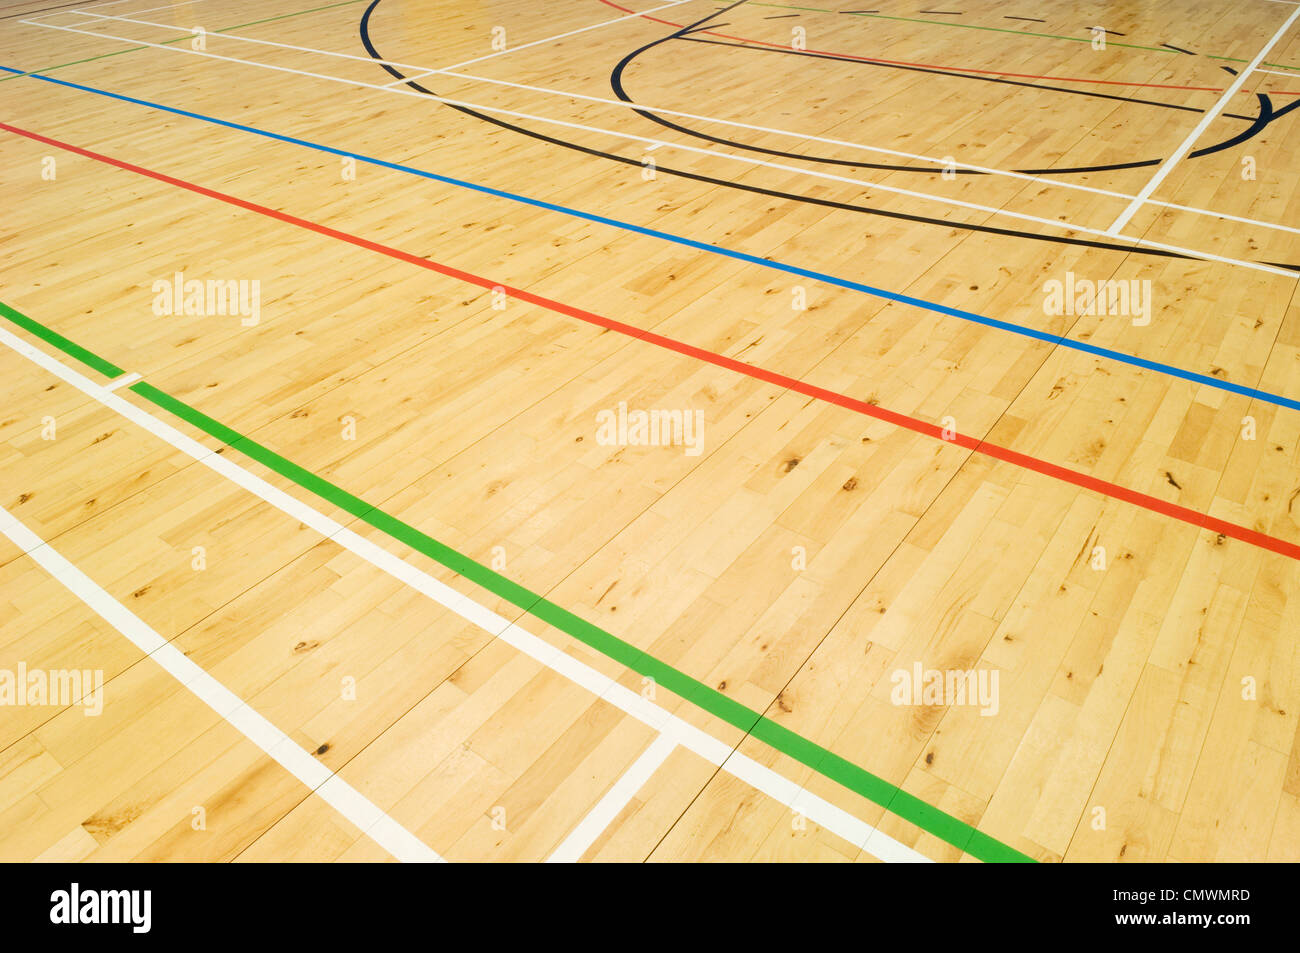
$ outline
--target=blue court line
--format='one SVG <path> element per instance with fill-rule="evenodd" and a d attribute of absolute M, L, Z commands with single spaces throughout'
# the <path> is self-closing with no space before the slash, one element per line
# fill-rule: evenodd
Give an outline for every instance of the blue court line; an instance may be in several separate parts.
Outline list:
<path fill-rule="evenodd" d="M 1 71 L 118 100 L 346 158 L 569 216 L 835 286 L 1034 339 L 1279 406 L 1300 410 L 1300 401 L 1144 358 L 884 289 L 650 228 L 349 151 L 129 96 L 0 65 Z"/>

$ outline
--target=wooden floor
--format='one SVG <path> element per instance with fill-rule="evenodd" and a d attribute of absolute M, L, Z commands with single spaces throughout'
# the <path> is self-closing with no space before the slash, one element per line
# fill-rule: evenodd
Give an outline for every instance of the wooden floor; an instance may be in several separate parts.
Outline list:
<path fill-rule="evenodd" d="M 1277 0 L 1070 3 L 1063 0 L 882 0 L 871 14 L 801 3 L 626 0 L 89 0 L 7 0 L 0 16 L 0 860 L 1300 861 L 1300 4 Z M 1121 282 L 1127 297 L 1089 306 L 1082 282 Z M 680 428 L 642 428 L 647 411 L 672 411 Z"/>

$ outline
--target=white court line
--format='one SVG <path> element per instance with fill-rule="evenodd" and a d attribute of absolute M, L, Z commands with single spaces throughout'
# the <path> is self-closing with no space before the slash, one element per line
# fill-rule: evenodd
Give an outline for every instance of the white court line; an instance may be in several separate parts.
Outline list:
<path fill-rule="evenodd" d="M 124 374 L 112 380 L 109 384 L 105 385 L 106 391 L 114 391 L 124 386 L 128 386 L 142 379 L 141 375 L 137 373 L 132 373 L 128 374 Z"/>
<path fill-rule="evenodd" d="M 1215 105 L 1205 113 L 1201 120 L 1180 145 L 1161 165 L 1151 179 L 1107 230 L 1107 234 L 1117 236 L 1165 178 L 1189 151 L 1230 100 L 1243 86 L 1252 72 L 1258 68 L 1265 57 L 1300 16 L 1300 5 L 1292 13 L 1246 68 L 1242 70 Z"/>
<path fill-rule="evenodd" d="M 131 16 L 137 16 L 144 13 L 156 12 L 162 10 L 177 10 L 177 4 L 168 4 L 168 5 L 149 8 L 142 10 L 135 10 L 129 11 Z M 186 3 L 194 3 L 201 2 L 201 0 L 185 0 Z M 103 16 L 98 14 L 90 14 L 97 16 Z"/>
<path fill-rule="evenodd" d="M 648 144 L 661 144 L 661 140 L 505 109 L 343 78 L 174 46 L 146 42 L 93 31 L 47 24 L 37 24 L 46 28 L 109 39 L 138 46 L 142 45 L 181 54 L 197 56 L 389 93 L 436 100 L 445 103 Z M 756 167 L 765 167 L 897 194 L 941 204 L 1029 222 L 1055 229 L 1111 238 L 1108 232 L 1077 224 L 881 184 L 859 179 L 682 144 L 662 143 L 678 150 L 727 159 Z M 1125 236 L 1123 240 L 1137 246 L 1172 251 L 1191 258 L 1235 265 L 1300 281 L 1300 273 L 1277 267 L 1155 241 L 1142 237 Z"/>
<path fill-rule="evenodd" d="M 666 733 L 661 733 L 654 740 L 547 859 L 546 863 L 576 863 L 639 791 L 677 746 L 676 740 Z"/>
<path fill-rule="evenodd" d="M 561 34 L 512 47 L 483 56 L 458 63 L 446 68 L 452 69 L 473 64 L 539 45 L 548 43 L 599 28 L 656 12 L 686 3 L 693 2 L 693 0 L 673 0 L 673 1 L 645 11 L 639 11 Z"/>
<path fill-rule="evenodd" d="M 560 649 L 527 631 L 259 477 L 95 382 L 0 326 L 0 342 L 183 453 L 408 586 L 652 728 L 670 732 L 679 744 L 790 808 L 799 798 L 799 811 L 819 825 L 879 859 L 890 862 L 929 862 L 928 858 L 741 753 Z"/>
<path fill-rule="evenodd" d="M 96 4 L 75 10 L 54 10 L 45 12 L 35 11 L 28 15 L 28 19 L 21 21 L 34 25 L 31 21 L 43 19 L 58 15 L 63 12 L 82 13 L 86 10 L 99 8 L 123 2 L 127 2 L 127 0 L 109 0 L 109 2 Z M 144 12 L 142 11 L 131 11 L 134 12 Z"/>
<path fill-rule="evenodd" d="M 423 71 L 418 75 L 380 85 L 386 90 L 417 79 L 437 74 L 569 99 L 574 99 L 627 109 L 653 112 L 793 138 L 943 165 L 946 159 L 819 136 L 685 112 L 646 104 L 593 96 L 453 71 L 453 67 L 430 71 L 420 66 L 370 57 L 324 50 L 222 32 L 213 32 L 217 36 L 248 43 L 342 59 Z M 981 173 L 1128 200 L 1135 198 L 1132 194 L 1041 176 L 992 168 L 953 160 L 953 165 Z M 1150 200 L 1147 204 L 1299 234 L 1300 228 L 1162 201 Z M 91 14 L 99 19 L 122 21 L 185 32 L 185 27 L 135 19 L 131 17 Z M 427 94 L 436 100 L 448 101 L 434 94 Z M 611 135 L 624 135 L 606 130 Z"/>
<path fill-rule="evenodd" d="M 79 15 L 101 19 L 101 20 L 110 18 L 103 15 L 87 13 L 82 10 L 77 10 L 70 9 L 66 10 L 58 10 L 46 13 L 19 21 L 20 24 L 39 26 L 43 26 L 47 24 L 37 22 L 60 14 Z M 93 20 L 83 20 L 74 25 L 82 26 L 93 22 Z"/>
<path fill-rule="evenodd" d="M 1256 68 L 1254 72 L 1282 76 L 1294 80 L 1300 80 L 1300 73 L 1294 72 L 1285 72 L 1263 68 Z"/>
<path fill-rule="evenodd" d="M 114 598 L 4 508 L 0 506 L 0 533 L 17 545 L 22 551 L 213 711 L 393 856 L 405 862 L 441 862 L 440 856 L 290 738 Z"/>
<path fill-rule="evenodd" d="M 106 2 L 93 4 L 88 7 L 82 8 L 77 12 L 83 12 L 86 10 L 93 10 L 125 2 L 129 2 L 129 0 L 109 0 Z M 202 2 L 202 0 L 187 0 L 188 3 L 193 3 Z M 149 11 L 130 11 L 134 13 Z M 157 9 L 164 9 L 162 8 L 154 8 Z M 174 8 L 174 6 L 167 8 Z"/>

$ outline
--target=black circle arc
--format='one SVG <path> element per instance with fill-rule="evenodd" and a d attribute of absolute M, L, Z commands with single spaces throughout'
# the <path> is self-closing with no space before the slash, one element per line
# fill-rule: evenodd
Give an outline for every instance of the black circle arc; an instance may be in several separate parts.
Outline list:
<path fill-rule="evenodd" d="M 944 172 L 972 175 L 989 174 L 980 170 L 929 165 L 909 165 L 869 162 L 778 150 L 709 134 L 665 118 L 649 108 L 640 106 L 626 91 L 624 74 L 628 66 L 647 52 L 673 40 L 691 41 L 752 51 L 818 58 L 853 64 L 920 72 L 966 80 L 1032 88 L 1059 93 L 1200 113 L 1205 111 L 1189 106 L 993 77 L 970 75 L 926 67 L 856 60 L 825 54 L 703 39 L 694 35 L 702 28 L 692 24 L 649 43 L 629 53 L 615 66 L 610 77 L 611 87 L 618 98 L 632 106 L 643 118 L 695 138 L 748 151 L 779 157 L 853 168 L 932 174 Z M 1276 111 L 1267 94 L 1256 93 L 1260 111 L 1253 117 L 1227 113 L 1222 115 L 1249 122 L 1246 128 L 1225 140 L 1191 152 L 1187 158 L 1199 158 L 1231 148 L 1256 136 L 1270 124 L 1300 107 L 1300 99 Z M 1160 157 L 1119 163 L 1063 168 L 1028 168 L 1011 170 L 1023 175 L 1057 175 L 1094 173 L 1157 166 L 1165 160 Z"/>
<path fill-rule="evenodd" d="M 1039 233 L 976 223 L 965 223 L 770 189 L 658 164 L 657 171 L 677 177 L 783 200 L 958 230 L 1025 239 L 1053 244 L 1093 248 L 1163 258 L 1186 259 L 1192 257 L 1176 252 L 1122 243 Z M 604 151 L 562 139 L 489 115 L 467 106 L 444 102 L 445 106 L 470 117 L 545 143 L 640 169 L 642 160 Z M 391 76 L 413 90 L 434 97 L 440 97 L 437 92 L 410 78 L 384 59 L 374 44 L 370 32 L 371 19 L 383 0 L 371 0 L 359 22 L 360 39 L 368 55 Z"/>

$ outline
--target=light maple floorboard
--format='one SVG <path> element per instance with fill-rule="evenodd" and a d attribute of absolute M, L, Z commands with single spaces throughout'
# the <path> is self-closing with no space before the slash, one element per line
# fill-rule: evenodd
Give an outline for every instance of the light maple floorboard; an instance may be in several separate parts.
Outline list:
<path fill-rule="evenodd" d="M 0 122 L 267 208 L 267 215 L 1 129 L 0 303 L 701 684 L 675 693 L 527 605 L 484 587 L 130 390 L 115 393 L 565 656 L 549 667 L 248 491 L 9 348 L 0 348 L 0 506 L 391 818 L 449 861 L 544 861 L 597 807 L 668 725 L 736 752 L 720 764 L 681 742 L 597 831 L 582 855 L 586 861 L 879 861 L 833 817 L 871 826 L 899 850 L 944 862 L 971 861 L 969 830 L 1039 861 L 1294 860 L 1300 851 L 1300 566 L 1287 548 L 1300 542 L 1300 410 L 1160 372 L 1150 361 L 1293 400 L 1300 397 L 1300 228 L 1300 109 L 1251 130 L 1264 101 L 1279 113 L 1300 95 L 1300 29 L 1290 29 L 1197 141 L 1151 198 L 1251 222 L 1148 203 L 1116 238 L 1104 232 L 1148 181 L 1170 155 L 1292 12 L 1286 4 L 1198 0 L 1170 9 L 1111 1 L 1010 20 L 1015 4 L 965 0 L 959 17 L 926 17 L 915 3 L 884 0 L 879 17 L 754 2 L 735 4 L 689 37 L 667 38 L 726 5 L 692 0 L 650 14 L 652 0 L 298 2 L 210 0 L 40 12 L 39 2 L 0 5 L 0 64 L 616 220 L 640 232 L 32 77 L 0 76 Z M 0 857 L 9 860 L 389 860 L 382 846 L 206 706 L 10 542 L 0 538 L 0 668 L 102 670 L 104 714 L 87 718 L 76 705 L 0 707 Z M 647 332 L 744 363 L 1265 535 L 1263 546 L 863 412 L 642 339 Z M 596 416 L 621 405 L 703 412 L 701 450 L 600 444 Z M 154 281 L 186 277 L 260 282 L 260 318 L 154 313 Z M 1150 318 L 1044 313 L 1044 283 L 1067 277 L 1149 283 Z M 996 712 L 954 702 L 898 704 L 894 674 L 916 667 L 997 674 Z M 1021 326 L 1025 335 L 657 237 L 649 229 Z M 284 220 L 286 215 L 484 278 L 478 285 Z M 857 144 L 1055 179 L 900 170 L 926 163 Z M 738 702 L 799 740 L 775 745 L 718 714 Z M 513 286 L 635 329 L 625 334 L 492 289 Z M 8 320 L 0 326 L 102 385 L 108 377 Z M 873 797 L 853 788 L 805 740 L 880 779 Z M 818 819 L 755 785 L 755 770 L 824 805 Z M 620 88 L 686 130 L 656 123 L 617 101 L 611 70 L 632 51 Z M 569 659 L 620 690 L 600 694 L 566 676 Z M 1038 332 L 1133 356 L 1138 365 L 1063 346 Z M 379 54 L 436 96 L 414 90 L 374 61 L 361 39 Z M 457 100 L 534 136 L 457 111 L 435 97 Z M 1092 22 L 1116 31 L 1104 52 L 1089 45 Z M 619 691 L 654 705 L 649 725 Z"/>

